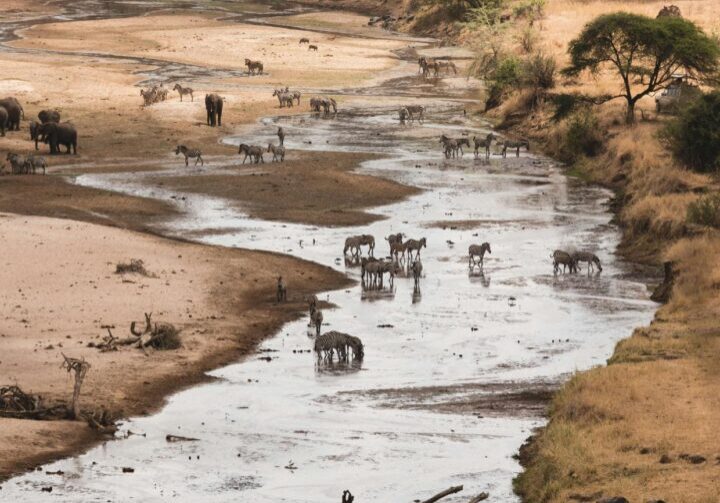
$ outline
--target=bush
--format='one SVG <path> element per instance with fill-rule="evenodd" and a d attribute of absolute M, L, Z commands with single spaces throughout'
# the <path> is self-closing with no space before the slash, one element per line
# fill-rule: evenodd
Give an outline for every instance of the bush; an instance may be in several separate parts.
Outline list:
<path fill-rule="evenodd" d="M 590 109 L 584 109 L 573 114 L 568 121 L 567 130 L 560 151 L 561 160 L 570 163 L 577 161 L 582 156 L 593 157 L 598 155 L 601 151 L 603 146 L 603 139 L 597 118 Z"/>
<path fill-rule="evenodd" d="M 679 117 L 670 122 L 663 132 L 662 137 L 667 145 L 678 160 L 693 170 L 700 172 L 714 172 L 720 168 L 720 91 L 715 91 L 701 97 L 687 108 Z"/>
<path fill-rule="evenodd" d="M 523 79 L 525 84 L 537 90 L 547 90 L 555 86 L 556 61 L 553 56 L 546 56 L 541 53 L 536 53 L 525 60 L 523 66 Z"/>
<path fill-rule="evenodd" d="M 527 27 L 521 32 L 519 39 L 520 45 L 525 53 L 528 54 L 532 52 L 536 46 L 539 39 L 539 36 L 536 30 L 531 27 Z"/>
<path fill-rule="evenodd" d="M 695 224 L 720 228 L 720 194 L 716 193 L 702 197 L 688 206 L 687 215 L 687 222 Z"/>
<path fill-rule="evenodd" d="M 553 122 L 558 122 L 566 118 L 576 109 L 578 102 L 577 96 L 572 94 L 557 94 L 552 97 L 552 102 L 555 108 L 552 118 Z"/>
<path fill-rule="evenodd" d="M 517 17 L 525 17 L 532 20 L 540 18 L 544 11 L 546 0 L 527 0 L 515 6 L 514 11 L 514 15 Z"/>

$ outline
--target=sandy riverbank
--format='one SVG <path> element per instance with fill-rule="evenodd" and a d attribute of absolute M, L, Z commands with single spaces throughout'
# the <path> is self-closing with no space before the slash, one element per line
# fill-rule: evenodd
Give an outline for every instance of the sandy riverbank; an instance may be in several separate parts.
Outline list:
<path fill-rule="evenodd" d="M 0 211 L 20 214 L 0 217 L 0 235 L 9 244 L 4 250 L 3 299 L 7 317 L 0 322 L 0 383 L 14 383 L 51 401 L 69 399 L 72 385 L 60 367 L 60 353 L 85 358 L 93 365 L 83 389 L 82 407 L 91 410 L 106 407 L 120 415 L 137 415 L 155 410 L 167 394 L 202 380 L 205 371 L 250 354 L 258 342 L 304 310 L 303 294 L 342 287 L 348 280 L 329 269 L 277 255 L 188 244 L 133 232 L 147 229 L 151 222 L 172 218 L 179 210 L 175 205 L 71 185 L 64 175 L 95 171 L 153 171 L 165 163 L 181 162 L 172 152 L 178 142 L 200 147 L 208 157 L 230 155 L 235 151 L 218 140 L 278 109 L 270 89 L 284 85 L 301 88 L 357 86 L 397 61 L 391 50 L 404 44 L 394 41 L 364 40 L 293 30 L 245 25 L 196 13 L 166 12 L 155 15 L 114 20 L 47 24 L 25 30 L 15 46 L 40 50 L 29 53 L 0 52 L 0 61 L 14 70 L 0 81 L 0 93 L 19 97 L 27 113 L 20 130 L 0 139 L 0 151 L 32 152 L 27 123 L 43 108 L 56 108 L 79 130 L 79 155 L 51 157 L 48 177 L 0 177 Z M 307 198 L 291 199 L 271 216 L 261 189 L 235 195 L 267 217 L 320 224 L 364 222 L 374 218 L 362 209 L 406 197 L 413 189 L 349 173 L 359 160 L 351 156 L 319 156 L 311 174 L 309 158 L 277 169 L 270 178 L 281 185 L 314 183 L 315 209 L 307 209 Z M 85 448 L 97 438 L 83 423 L 0 420 L 0 479 Z M 130 322 L 152 310 L 154 319 L 171 322 L 182 328 L 183 349 L 144 356 L 134 349 L 102 354 L 86 345 L 106 333 L 100 325 L 115 325 L 114 334 L 126 336 Z M 103 54 L 150 58 L 208 68 L 206 75 L 181 83 L 196 88 L 195 102 L 182 101 L 172 92 L 168 101 L 142 109 L 138 85 L 154 65 L 129 59 L 108 59 Z M 220 92 L 227 100 L 222 128 L 207 128 L 202 97 L 208 92 Z M 114 275 L 116 263 L 141 258 L 156 277 Z M 252 78 L 226 75 L 221 70 L 241 71 L 244 57 L 264 60 L 267 75 Z M 185 190 L 228 196 L 210 175 L 208 184 L 179 179 Z M 291 302 L 279 306 L 274 303 L 275 280 L 280 270 L 288 283 Z M 17 16 L 41 14 L 34 1 L 11 0 Z M 317 53 L 298 47 L 297 39 L 305 35 L 322 47 Z M 68 51 L 63 55 L 42 52 L 46 49 Z M 342 208 L 338 211 L 338 201 L 352 193 Z M 307 111 L 306 101 L 292 113 Z"/>

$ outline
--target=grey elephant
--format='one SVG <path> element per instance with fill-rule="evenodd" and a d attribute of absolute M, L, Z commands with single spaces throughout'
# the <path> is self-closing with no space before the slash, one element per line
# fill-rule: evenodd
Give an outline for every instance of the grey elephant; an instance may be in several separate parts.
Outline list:
<path fill-rule="evenodd" d="M 221 122 L 223 106 L 223 98 L 217 94 L 207 94 L 205 98 L 205 103 L 207 114 L 207 124 L 210 126 L 222 126 Z"/>
<path fill-rule="evenodd" d="M 36 138 L 37 145 L 37 139 L 40 135 L 44 135 L 46 143 L 50 143 L 50 154 L 60 154 L 59 146 L 64 145 L 67 149 L 66 153 L 70 154 L 72 149 L 72 154 L 77 154 L 77 132 L 74 126 L 68 123 L 61 123 L 48 122 L 48 123 L 39 125 Z"/>
<path fill-rule="evenodd" d="M 61 117 L 59 111 L 55 110 L 43 110 L 38 113 L 38 117 L 41 123 L 44 124 L 48 122 L 54 122 L 59 123 Z"/>
<path fill-rule="evenodd" d="M 1 136 L 5 136 L 5 131 L 8 126 L 8 113 L 6 109 L 4 107 L 0 106 L 0 128 Z"/>
<path fill-rule="evenodd" d="M 7 98 L 0 100 L 0 106 L 4 107 L 8 113 L 8 130 L 19 130 L 20 121 L 24 116 L 24 111 L 22 106 L 16 98 L 12 97 L 7 97 Z"/>

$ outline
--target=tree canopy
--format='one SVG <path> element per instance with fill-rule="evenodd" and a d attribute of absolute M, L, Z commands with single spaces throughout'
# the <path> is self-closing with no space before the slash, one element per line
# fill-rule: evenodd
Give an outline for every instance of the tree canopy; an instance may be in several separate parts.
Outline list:
<path fill-rule="evenodd" d="M 717 43 L 692 22 L 679 17 L 662 17 L 654 19 L 646 16 L 627 13 L 615 13 L 600 16 L 585 26 L 581 34 L 570 43 L 569 50 L 572 63 L 562 72 L 570 76 L 577 75 L 585 69 L 595 73 L 607 67 L 614 68 L 622 78 L 622 93 L 607 99 L 625 98 L 627 102 L 627 122 L 634 122 L 635 103 L 645 96 L 666 87 L 674 81 L 677 74 L 686 74 L 695 78 L 700 78 L 717 72 L 720 53 Z"/>

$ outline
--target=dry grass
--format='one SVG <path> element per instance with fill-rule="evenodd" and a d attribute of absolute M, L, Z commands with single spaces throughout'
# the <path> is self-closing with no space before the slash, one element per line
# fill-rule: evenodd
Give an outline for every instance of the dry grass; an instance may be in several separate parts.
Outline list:
<path fill-rule="evenodd" d="M 692 173 L 677 165 L 658 140 L 658 132 L 666 118 L 646 113 L 652 120 L 629 127 L 622 125 L 623 103 L 617 100 L 594 109 L 607 138 L 605 151 L 596 158 L 580 160 L 574 170 L 588 179 L 616 187 L 623 205 L 619 217 L 624 230 L 623 251 L 636 258 L 674 261 L 676 277 L 670 302 L 659 309 L 651 326 L 636 329 L 632 336 L 618 343 L 609 365 L 576 375 L 557 395 L 551 407 L 551 420 L 530 449 L 530 461 L 515 486 L 527 502 L 568 502 L 571 495 L 589 496 L 601 492 L 605 497 L 621 495 L 633 502 L 657 500 L 687 503 L 720 502 L 720 449 L 716 432 L 720 425 L 720 363 L 716 356 L 720 348 L 720 235 L 713 229 L 687 225 L 687 207 L 704 193 L 718 190 L 714 177 Z M 708 0 L 644 1 L 586 1 L 548 0 L 546 18 L 541 22 L 542 46 L 562 63 L 567 62 L 566 45 L 591 20 L 598 15 L 621 10 L 655 16 L 663 4 L 676 3 L 684 15 L 711 33 L 720 31 L 720 2 Z M 554 155 L 560 151 L 565 133 L 565 123 L 550 123 L 552 112 L 549 105 L 533 111 L 519 128 Z M 562 92 L 604 93 L 617 91 L 617 80 L 607 73 L 562 85 Z M 517 110 L 520 98 L 507 103 L 497 113 L 503 118 Z M 701 455 L 708 461 L 695 465 L 679 457 L 683 454 Z M 649 112 L 654 106 L 649 97 L 640 106 Z M 670 456 L 671 463 L 658 463 L 663 454 Z"/>

